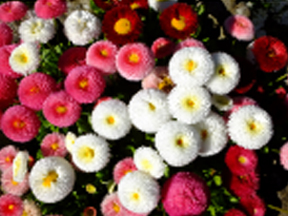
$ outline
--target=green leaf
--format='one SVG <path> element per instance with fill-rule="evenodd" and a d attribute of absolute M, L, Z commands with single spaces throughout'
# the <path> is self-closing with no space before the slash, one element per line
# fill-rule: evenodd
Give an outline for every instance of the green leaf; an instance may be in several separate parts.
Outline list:
<path fill-rule="evenodd" d="M 217 175 L 216 174 L 213 178 L 214 182 L 216 185 L 217 186 L 221 186 L 222 184 L 222 180 L 221 176 Z"/>

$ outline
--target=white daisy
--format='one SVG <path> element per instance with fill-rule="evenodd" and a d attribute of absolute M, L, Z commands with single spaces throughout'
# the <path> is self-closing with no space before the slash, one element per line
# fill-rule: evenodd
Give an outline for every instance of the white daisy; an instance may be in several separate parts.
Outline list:
<path fill-rule="evenodd" d="M 30 74 L 35 70 L 36 70 L 40 62 L 39 50 L 38 49 L 37 45 L 34 43 L 22 43 L 22 44 L 15 48 L 12 52 L 9 58 L 9 63 L 13 71 L 14 71 L 25 76 L 29 75 Z"/>
<path fill-rule="evenodd" d="M 168 96 L 168 103 L 170 112 L 177 120 L 188 124 L 192 124 L 196 123 L 200 121 L 210 112 L 211 104 L 211 99 L 210 95 L 207 90 L 201 87 L 196 87 L 184 85 L 182 86 L 177 86 L 172 89 Z"/>
<path fill-rule="evenodd" d="M 174 4 L 178 2 L 178 0 L 148 0 L 148 3 L 149 7 L 153 8 L 156 11 L 161 12 L 165 9 Z"/>
<path fill-rule="evenodd" d="M 200 139 L 198 131 L 193 126 L 189 125 L 176 121 L 172 121 L 167 123 L 160 128 L 156 134 L 155 139 L 155 146 L 159 153 L 166 162 L 170 165 L 176 167 L 181 167 L 186 165 L 193 161 L 197 157 L 200 147 Z"/>
<path fill-rule="evenodd" d="M 246 106 L 240 107 L 237 111 L 233 112 L 230 116 L 227 124 L 228 128 L 228 132 L 232 140 L 238 145 L 243 147 L 247 149 L 259 149 L 265 145 L 269 142 L 273 135 L 273 124 L 270 115 L 266 111 L 259 107 L 254 105 L 248 105 Z"/>
<path fill-rule="evenodd" d="M 240 77 L 240 70 L 239 66 L 237 62 L 233 57 L 226 53 L 222 52 L 217 52 L 212 54 L 212 57 L 215 64 L 215 68 L 214 73 L 210 80 L 206 83 L 207 88 L 213 93 L 216 94 L 226 94 L 233 90 L 237 85 L 239 83 Z"/>
<path fill-rule="evenodd" d="M 101 32 L 101 21 L 95 16 L 91 13 L 87 11 L 83 10 L 75 10 L 68 16 L 64 22 L 64 32 L 68 39 L 75 45 L 80 45 L 82 46 L 88 44 L 91 40 L 96 39 L 100 36 Z"/>
<path fill-rule="evenodd" d="M 211 99 L 212 101 L 213 106 L 214 106 L 220 111 L 226 111 L 230 110 L 233 106 L 233 102 L 232 98 L 227 95 L 223 95 L 213 94 Z"/>
<path fill-rule="evenodd" d="M 134 126 L 140 130 L 147 133 L 156 133 L 159 127 L 163 124 L 171 119 L 171 116 L 168 108 L 167 97 L 165 93 L 159 90 L 155 89 L 142 89 L 135 94 L 131 99 L 128 106 L 129 115 Z"/>
<path fill-rule="evenodd" d="M 158 152 L 153 149 L 150 147 L 146 147 L 142 146 L 136 150 L 133 157 L 135 165 L 136 165 L 137 169 L 147 173 L 151 175 L 152 177 L 157 178 L 161 178 L 164 174 L 166 166 L 162 158 L 158 153 Z"/>
<path fill-rule="evenodd" d="M 13 180 L 16 182 L 22 182 L 24 179 L 28 170 L 27 166 L 28 166 L 29 155 L 27 151 L 19 151 L 13 160 L 12 168 L 13 170 Z"/>
<path fill-rule="evenodd" d="M 131 122 L 129 116 L 128 109 L 125 103 L 119 100 L 115 99 L 108 99 L 110 100 L 103 101 L 94 108 L 91 115 L 91 122 L 93 130 L 101 136 L 109 140 L 116 140 L 126 136 L 129 132 L 131 128 Z"/>
<path fill-rule="evenodd" d="M 72 153 L 73 148 L 77 137 L 75 133 L 74 135 L 74 133 L 70 131 L 66 134 L 65 139 L 65 145 L 66 149 L 70 152 L 68 153 Z"/>
<path fill-rule="evenodd" d="M 211 77 L 214 71 L 214 63 L 210 54 L 207 50 L 199 47 L 185 47 L 174 53 L 169 62 L 168 68 L 170 76 L 172 80 L 175 84 L 187 84 L 191 86 L 200 86 L 206 83 Z"/>
<path fill-rule="evenodd" d="M 64 158 L 60 157 L 56 157 L 46 157 L 37 161 L 34 166 L 33 166 L 29 176 L 29 184 L 32 191 L 36 198 L 41 201 L 47 203 L 54 203 L 59 201 L 65 198 L 72 190 L 74 185 L 75 179 L 75 175 L 74 170 L 71 165 L 71 164 L 67 162 Z"/>
<path fill-rule="evenodd" d="M 22 22 L 19 28 L 19 32 L 21 39 L 25 42 L 35 42 L 46 43 L 51 39 L 52 39 L 55 33 L 55 29 L 54 25 L 53 20 L 47 20 L 41 19 L 37 17 L 33 17 L 29 19 Z"/>
<path fill-rule="evenodd" d="M 211 112 L 207 117 L 200 122 L 194 126 L 198 129 L 201 140 L 199 155 L 204 157 L 214 155 L 220 152 L 226 145 L 228 141 L 227 130 L 225 122 L 222 117 L 217 114 L 213 112 Z"/>
<path fill-rule="evenodd" d="M 74 146 L 72 150 L 72 159 L 76 166 L 80 169 L 85 172 L 96 172 L 102 169 L 106 166 L 109 161 L 110 157 L 109 149 L 109 145 L 104 139 L 93 134 L 88 134 L 80 136 L 76 139 Z"/>
<path fill-rule="evenodd" d="M 148 174 L 141 171 L 135 171 L 127 174 L 121 179 L 118 188 L 118 196 L 121 203 L 124 207 L 133 212 L 143 214 L 151 212 L 157 205 L 160 198 L 160 188 L 158 182 L 154 179 Z"/>

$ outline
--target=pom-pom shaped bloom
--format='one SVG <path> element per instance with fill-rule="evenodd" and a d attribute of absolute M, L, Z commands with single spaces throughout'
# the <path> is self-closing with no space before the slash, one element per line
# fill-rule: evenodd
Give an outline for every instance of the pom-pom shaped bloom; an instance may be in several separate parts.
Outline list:
<path fill-rule="evenodd" d="M 242 147 L 235 145 L 230 147 L 225 156 L 225 162 L 231 172 L 232 173 L 236 175 L 244 175 L 255 171 L 258 163 L 258 158 L 256 152 L 252 150 L 246 149 Z"/>
<path fill-rule="evenodd" d="M 55 33 L 55 28 L 52 20 L 44 20 L 37 17 L 33 17 L 29 19 L 24 21 L 23 21 L 19 27 L 19 31 L 20 37 L 24 42 L 35 42 L 46 43 L 51 39 L 52 39 Z"/>
<path fill-rule="evenodd" d="M 100 72 L 100 71 L 93 67 L 89 66 L 80 66 L 82 67 L 77 67 L 70 71 L 70 72 L 66 78 L 64 83 L 66 92 L 72 96 L 77 102 L 82 103 L 91 103 L 95 101 L 96 101 L 96 99 L 100 97 L 104 90 L 106 85 L 105 81 Z"/>
<path fill-rule="evenodd" d="M 154 178 L 147 174 L 141 171 L 135 171 L 129 173 L 122 178 L 118 186 L 118 193 L 119 199 L 122 205 L 129 210 L 133 212 L 142 214 L 151 212 L 157 205 L 160 198 L 160 188 L 158 182 Z"/>
<path fill-rule="evenodd" d="M 137 168 L 135 164 L 134 163 L 133 158 L 129 157 L 128 157 L 119 161 L 115 166 L 113 172 L 113 178 L 116 184 L 118 184 L 122 178 L 123 177 L 128 173 L 137 170 Z"/>
<path fill-rule="evenodd" d="M 12 42 L 13 38 L 13 32 L 11 28 L 6 24 L 1 22 L 0 25 L 0 33 L 1 31 L 0 38 L 0 47 L 6 45 L 10 44 Z"/>
<path fill-rule="evenodd" d="M 197 216 L 202 214 L 207 208 L 209 204 L 210 200 L 210 196 L 209 189 L 204 181 L 200 177 L 193 173 L 189 172 L 179 172 L 175 174 L 165 182 L 161 192 L 162 202 L 165 210 L 169 215 L 178 216 L 186 215 L 193 216 Z"/>
<path fill-rule="evenodd" d="M 112 1 L 102 0 L 93 0 L 97 7 L 98 7 L 106 11 L 107 11 L 113 8 L 114 7 L 116 2 Z"/>
<path fill-rule="evenodd" d="M 61 15 L 66 12 L 67 8 L 67 5 L 66 0 L 38 0 L 35 2 L 34 9 L 37 16 L 44 19 L 48 19 L 55 18 Z"/>
<path fill-rule="evenodd" d="M 157 179 L 162 177 L 164 174 L 166 166 L 163 161 L 162 157 L 158 154 L 159 153 L 150 147 L 146 147 L 142 146 L 142 147 L 137 148 L 134 154 L 133 159 L 134 157 L 134 162 L 138 170 L 145 172 L 149 174 L 153 177 Z"/>
<path fill-rule="evenodd" d="M 199 155 L 204 157 L 214 155 L 220 152 L 226 145 L 228 141 L 227 131 L 225 122 L 222 117 L 217 114 L 213 112 L 211 112 L 208 116 L 198 123 L 197 122 L 196 127 L 199 131 L 201 140 Z"/>
<path fill-rule="evenodd" d="M 65 141 L 64 139 L 66 148 L 69 152 L 70 153 L 72 153 L 72 150 L 73 148 L 77 137 L 76 134 L 72 133 L 74 132 L 68 131 L 68 132 L 65 137 Z"/>
<path fill-rule="evenodd" d="M 72 70 L 76 67 L 86 65 L 86 61 L 85 61 L 87 49 L 84 47 L 72 47 L 68 49 L 60 56 L 58 63 L 58 65 L 59 69 L 67 75 Z"/>
<path fill-rule="evenodd" d="M 165 34 L 170 37 L 180 39 L 184 39 L 190 36 L 190 34 L 195 33 L 197 29 L 198 25 L 198 18 L 197 14 L 190 5 L 189 5 L 185 3 L 177 3 L 170 6 L 163 11 L 160 15 L 159 19 L 161 27 Z"/>
<path fill-rule="evenodd" d="M 30 173 L 29 180 L 30 187 L 33 193 L 37 199 L 45 203 L 54 203 L 60 201 L 66 197 L 72 190 L 74 185 L 75 179 L 75 174 L 71 164 L 67 162 L 64 158 L 60 157 L 46 157 L 37 161 L 33 167 Z"/>
<path fill-rule="evenodd" d="M 50 76 L 46 74 L 40 72 L 36 72 L 25 77 L 20 81 L 18 89 L 18 96 L 21 103 L 22 104 L 34 110 L 38 111 L 42 109 L 43 105 L 44 102 L 49 95 L 57 89 L 57 84 L 55 80 Z"/>
<path fill-rule="evenodd" d="M 42 215 L 40 207 L 34 202 L 35 201 L 25 199 L 23 202 L 24 208 L 24 210 L 22 216 L 25 216 L 25 214 L 29 216 L 40 216 Z"/>
<path fill-rule="evenodd" d="M 253 195 L 249 195 L 241 197 L 240 202 L 240 204 L 247 213 L 252 216 L 264 216 L 266 211 L 265 203 L 264 202 L 260 197 L 255 194 L 251 194 Z"/>
<path fill-rule="evenodd" d="M 116 66 L 120 75 L 126 79 L 132 81 L 138 81 L 143 79 L 146 75 L 150 73 L 155 64 L 154 57 L 152 52 L 145 44 L 141 43 L 131 43 L 125 45 L 121 47 L 117 54 L 116 59 Z"/>
<path fill-rule="evenodd" d="M 120 7 L 115 7 L 107 12 L 105 13 L 104 18 L 102 22 L 102 30 L 105 35 L 107 39 L 118 45 L 122 45 L 127 43 L 136 41 L 141 33 L 143 24 L 136 11 L 133 10 L 127 6 L 118 6 Z"/>
<path fill-rule="evenodd" d="M 61 91 L 50 94 L 43 103 L 43 113 L 46 119 L 52 124 L 59 127 L 68 127 L 74 124 L 79 118 L 80 117 L 82 108 L 81 107 L 77 102 L 76 100 L 72 98 L 69 94 L 64 91 Z"/>
<path fill-rule="evenodd" d="M 233 99 L 227 95 L 221 95 L 213 94 L 211 98 L 212 104 L 214 106 L 220 111 L 226 111 L 230 110 L 233 106 Z"/>
<path fill-rule="evenodd" d="M 180 50 L 175 53 L 170 60 L 168 65 L 169 69 L 169 73 L 173 82 L 180 85 L 184 84 L 188 84 L 191 86 L 200 86 L 206 83 L 211 77 L 214 71 L 214 63 L 211 56 L 208 51 L 202 48 L 196 47 L 188 47 Z"/>
<path fill-rule="evenodd" d="M 172 121 L 165 124 L 160 128 L 156 134 L 155 139 L 155 146 L 159 153 L 166 162 L 170 165 L 176 167 L 181 167 L 186 165 L 193 161 L 197 157 L 200 147 L 200 139 L 198 131 L 192 126 L 176 121 Z"/>
<path fill-rule="evenodd" d="M 224 215 L 225 216 L 245 216 L 247 215 L 243 212 L 237 209 L 231 209 L 227 211 Z"/>
<path fill-rule="evenodd" d="M 82 46 L 87 44 L 96 37 L 97 40 L 101 33 L 101 21 L 95 16 L 91 13 L 85 10 L 75 10 L 67 17 L 64 23 L 64 31 L 66 35 L 66 36 L 73 44 Z"/>
<path fill-rule="evenodd" d="M 238 64 L 234 58 L 228 54 L 223 52 L 217 52 L 212 54 L 212 57 L 215 64 L 215 68 L 214 73 L 207 83 L 206 84 L 207 87 L 209 91 L 215 94 L 221 94 L 219 95 L 227 94 L 234 89 L 237 85 L 240 79 L 240 69 Z"/>
<path fill-rule="evenodd" d="M 29 155 L 27 151 L 19 151 L 15 157 L 13 161 L 12 167 L 13 173 L 13 180 L 17 182 L 21 182 L 24 180 L 28 170 L 28 165 Z"/>
<path fill-rule="evenodd" d="M 280 149 L 280 162 L 284 169 L 288 170 L 288 143 L 285 143 Z"/>
<path fill-rule="evenodd" d="M 240 108 L 237 112 L 233 112 L 229 117 L 228 123 L 227 123 L 229 135 L 233 141 L 237 143 L 237 145 L 241 146 L 248 149 L 259 149 L 268 143 L 272 137 L 273 133 L 273 127 L 272 120 L 270 116 L 266 111 L 261 108 L 257 106 L 252 105 L 248 105 Z"/>
<path fill-rule="evenodd" d="M 131 122 L 129 116 L 128 109 L 125 103 L 119 100 L 115 99 L 109 99 L 102 102 L 96 106 L 92 112 L 91 121 L 93 130 L 101 136 L 107 139 L 112 140 L 116 140 L 124 137 L 130 131 L 131 127 Z"/>
<path fill-rule="evenodd" d="M 202 120 L 207 116 L 210 111 L 211 103 L 211 99 L 208 91 L 201 87 L 182 86 L 178 85 L 172 89 L 168 96 L 168 103 L 169 109 L 173 117 L 174 117 L 179 121 L 189 124 L 193 124 L 198 122 Z"/>
<path fill-rule="evenodd" d="M 156 133 L 160 126 L 167 122 L 172 118 L 169 112 L 166 94 L 160 90 L 152 89 L 142 89 L 135 94 L 131 99 L 128 106 L 129 115 L 132 123 L 135 127 L 144 132 L 151 133 Z"/>
<path fill-rule="evenodd" d="M 224 23 L 224 26 L 227 32 L 233 37 L 239 40 L 244 41 L 249 41 L 253 39 L 255 31 L 254 30 L 254 26 L 251 20 L 247 17 L 243 15 L 237 14 L 235 15 L 233 15 L 227 18 Z"/>
<path fill-rule="evenodd" d="M 22 143 L 30 141 L 38 134 L 38 131 L 41 125 L 41 123 L 38 117 L 35 112 L 28 108 L 24 106 L 20 105 L 14 105 L 16 106 L 9 107 L 4 113 L 1 120 L 1 128 L 4 134 L 10 139 L 16 142 L 20 142 Z"/>
<path fill-rule="evenodd" d="M 102 41 L 98 41 L 91 45 L 87 51 L 86 56 L 86 61 L 87 65 L 93 66 L 102 72 L 107 75 L 112 74 L 116 72 L 116 55 L 118 50 L 117 46 L 110 41 L 106 40 L 108 41 L 100 40 Z"/>
<path fill-rule="evenodd" d="M 252 46 L 252 51 L 255 58 L 261 70 L 265 72 L 270 72 L 277 71 L 286 66 L 288 59 L 287 49 L 285 45 L 282 41 L 277 38 L 269 36 L 263 36 L 255 40 Z"/>
<path fill-rule="evenodd" d="M 12 51 L 10 56 L 9 59 L 9 63 L 13 71 L 25 76 L 32 73 L 35 69 L 36 70 L 40 62 L 39 51 L 38 46 L 34 43 L 22 43 L 22 44 L 18 46 Z"/>
<path fill-rule="evenodd" d="M 175 47 L 175 43 L 171 40 L 169 38 L 159 37 L 161 38 L 157 38 L 153 43 L 151 47 L 151 49 L 153 53 L 156 58 L 164 58 L 170 55 L 174 52 Z"/>
<path fill-rule="evenodd" d="M 18 45 L 16 44 L 10 44 L 12 45 L 7 45 L 0 47 L 0 63 L 1 61 L 0 68 L 0 74 L 2 74 L 12 78 L 18 78 L 22 76 L 22 75 L 13 71 L 9 63 L 9 59 L 12 52 Z"/>
<path fill-rule="evenodd" d="M 0 74 L 0 90 L 1 88 L 0 95 L 0 108 L 3 109 L 7 108 L 8 107 L 12 104 L 13 104 L 15 97 L 16 99 L 18 85 L 15 79 L 9 77 L 5 75 Z"/>
<path fill-rule="evenodd" d="M 13 161 L 17 153 L 17 152 L 16 148 L 12 145 L 8 145 L 2 148 L 1 147 L 0 154 L 0 170 L 3 172 L 8 169 L 11 168 L 12 168 Z"/>
<path fill-rule="evenodd" d="M 156 11 L 161 12 L 172 5 L 178 2 L 178 0 L 159 0 L 161 1 L 157 0 L 148 0 L 148 3 L 149 7 L 153 8 Z"/>
<path fill-rule="evenodd" d="M 1 196 L 0 197 L 0 216 L 21 216 L 24 208 L 23 207 L 23 203 L 20 197 L 10 194 L 5 194 Z"/>
<path fill-rule="evenodd" d="M 25 15 L 28 9 L 28 8 L 23 2 L 19 1 L 7 1 L 9 2 L 2 3 L 0 6 L 0 20 L 4 22 L 10 22 L 18 20 L 21 20 Z"/>
<path fill-rule="evenodd" d="M 75 141 L 74 148 L 73 146 L 72 153 L 72 159 L 76 166 L 80 169 L 85 172 L 96 172 L 102 169 L 106 166 L 109 161 L 110 156 L 109 149 L 109 145 L 104 139 L 93 134 L 85 134 L 87 135 L 82 135 L 78 137 Z"/>
<path fill-rule="evenodd" d="M 62 134 L 54 132 L 55 133 L 46 134 L 41 143 L 41 151 L 44 157 L 45 156 L 54 156 L 65 157 L 66 153 L 67 155 L 67 150 L 65 144 L 65 136 Z"/>
<path fill-rule="evenodd" d="M 176 46 L 175 48 L 175 52 L 183 48 L 188 47 L 199 47 L 205 49 L 206 49 L 203 43 L 199 40 L 192 38 L 188 38 L 184 40 L 179 42 Z"/>

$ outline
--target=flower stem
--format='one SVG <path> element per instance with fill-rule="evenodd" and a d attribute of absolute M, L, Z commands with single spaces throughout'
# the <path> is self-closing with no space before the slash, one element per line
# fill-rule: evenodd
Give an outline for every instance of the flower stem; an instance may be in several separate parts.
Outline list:
<path fill-rule="evenodd" d="M 268 204 L 267 207 L 273 210 L 278 211 L 282 213 L 288 214 L 288 211 L 278 207 L 274 206 L 270 204 Z"/>
<path fill-rule="evenodd" d="M 281 76 L 276 79 L 276 82 L 279 82 L 285 79 L 286 77 L 287 79 L 287 74 L 285 74 Z"/>

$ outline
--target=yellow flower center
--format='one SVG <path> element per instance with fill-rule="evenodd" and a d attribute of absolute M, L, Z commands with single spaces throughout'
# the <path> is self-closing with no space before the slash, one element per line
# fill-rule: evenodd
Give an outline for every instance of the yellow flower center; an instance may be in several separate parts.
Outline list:
<path fill-rule="evenodd" d="M 108 51 L 106 49 L 102 49 L 101 51 L 100 49 L 100 53 L 103 57 L 107 57 L 108 55 Z"/>
<path fill-rule="evenodd" d="M 11 203 L 8 207 L 9 210 L 13 210 L 14 209 L 14 205 L 12 204 Z"/>
<path fill-rule="evenodd" d="M 14 121 L 13 124 L 14 128 L 21 129 L 25 127 L 25 122 L 19 119 L 18 119 Z"/>
<path fill-rule="evenodd" d="M 40 32 L 43 27 L 44 27 L 42 22 L 38 21 L 37 22 L 32 24 L 31 28 L 31 32 L 32 34 L 36 34 Z"/>
<path fill-rule="evenodd" d="M 153 105 L 153 104 L 149 102 L 148 105 L 150 110 L 153 111 L 157 108 Z"/>
<path fill-rule="evenodd" d="M 84 161 L 87 162 L 91 162 L 93 159 L 95 155 L 95 153 L 93 149 L 89 147 L 85 146 L 84 146 L 80 148 L 78 153 L 78 157 Z"/>
<path fill-rule="evenodd" d="M 224 76 L 222 77 L 226 76 L 226 72 L 224 68 L 222 67 L 221 67 L 217 70 L 217 74 L 220 76 Z"/>
<path fill-rule="evenodd" d="M 5 159 L 6 162 L 11 162 L 11 159 L 8 155 Z"/>
<path fill-rule="evenodd" d="M 32 87 L 30 90 L 29 89 L 30 93 L 34 94 L 32 93 L 39 93 L 40 92 L 40 88 L 37 86 Z"/>
<path fill-rule="evenodd" d="M 16 186 L 17 184 L 18 186 L 18 182 L 14 181 L 14 180 L 11 181 L 12 185 Z"/>
<path fill-rule="evenodd" d="M 22 214 L 22 216 L 29 216 L 27 212 L 24 210 Z"/>
<path fill-rule="evenodd" d="M 140 58 L 139 59 L 139 55 L 137 53 L 133 53 L 129 55 L 129 61 L 132 63 L 138 63 Z"/>
<path fill-rule="evenodd" d="M 254 120 L 251 120 L 247 122 L 247 129 L 250 133 L 255 134 L 259 133 L 260 130 L 261 132 L 262 126 L 259 122 L 258 122 Z"/>
<path fill-rule="evenodd" d="M 145 159 L 141 161 L 141 164 L 145 171 L 146 170 L 148 170 L 146 171 L 151 170 L 152 166 L 152 164 L 146 159 Z"/>
<path fill-rule="evenodd" d="M 186 109 L 188 111 L 192 111 L 196 110 L 199 106 L 199 99 L 195 96 L 191 96 L 193 97 L 188 97 L 183 99 L 182 102 L 184 109 Z"/>
<path fill-rule="evenodd" d="M 183 135 L 179 135 L 176 139 L 176 143 L 175 141 L 176 146 L 180 147 L 181 148 L 185 148 L 189 146 L 189 144 L 186 137 Z"/>
<path fill-rule="evenodd" d="M 133 11 L 134 10 L 140 7 L 141 6 L 137 3 L 135 2 L 131 4 L 130 7 Z"/>
<path fill-rule="evenodd" d="M 271 58 L 275 57 L 276 56 L 276 52 L 272 49 L 269 49 L 267 53 L 267 56 Z"/>
<path fill-rule="evenodd" d="M 51 183 L 54 182 L 54 183 L 56 182 L 58 178 L 58 173 L 57 175 L 56 171 L 50 171 L 47 176 L 43 179 L 42 185 L 45 187 L 51 187 Z"/>
<path fill-rule="evenodd" d="M 185 66 L 185 68 L 188 72 L 192 72 L 197 66 L 197 64 L 192 60 L 188 60 L 185 64 L 184 68 Z"/>
<path fill-rule="evenodd" d="M 131 200 L 135 201 L 139 201 L 140 197 L 139 193 L 135 192 L 131 194 Z"/>
<path fill-rule="evenodd" d="M 88 85 L 88 80 L 89 79 L 86 78 L 82 79 L 79 83 L 79 88 L 81 89 L 85 89 Z"/>
<path fill-rule="evenodd" d="M 22 64 L 26 64 L 28 61 L 28 57 L 26 53 L 20 53 L 16 55 L 15 54 L 15 59 L 18 63 Z"/>
<path fill-rule="evenodd" d="M 123 35 L 128 34 L 131 30 L 131 23 L 128 19 L 124 18 L 120 18 L 116 23 L 115 22 L 114 29 L 118 34 Z"/>
<path fill-rule="evenodd" d="M 238 159 L 238 160 L 241 164 L 245 164 L 247 162 L 247 158 L 243 156 L 240 156 Z"/>
<path fill-rule="evenodd" d="M 58 107 L 57 105 L 56 112 L 59 114 L 63 114 L 67 112 L 67 110 L 66 106 L 60 105 Z"/>
<path fill-rule="evenodd" d="M 162 80 L 158 85 L 158 88 L 159 90 L 168 91 L 174 86 L 174 84 L 170 77 L 169 76 L 165 76 Z"/>
<path fill-rule="evenodd" d="M 113 116 L 109 116 L 106 118 L 106 122 L 110 125 L 114 124 L 115 122 L 115 118 Z"/>
<path fill-rule="evenodd" d="M 113 209 L 116 213 L 120 212 L 120 206 L 118 204 L 114 202 L 113 205 L 112 209 L 113 207 Z"/>
<path fill-rule="evenodd" d="M 50 146 L 52 150 L 56 151 L 59 147 L 58 143 L 52 143 L 54 144 L 50 144 L 52 145 Z"/>
<path fill-rule="evenodd" d="M 181 31 L 186 27 L 185 18 L 183 16 L 179 16 L 179 19 L 175 18 L 174 17 L 171 21 L 171 26 L 176 29 L 176 30 Z"/>

